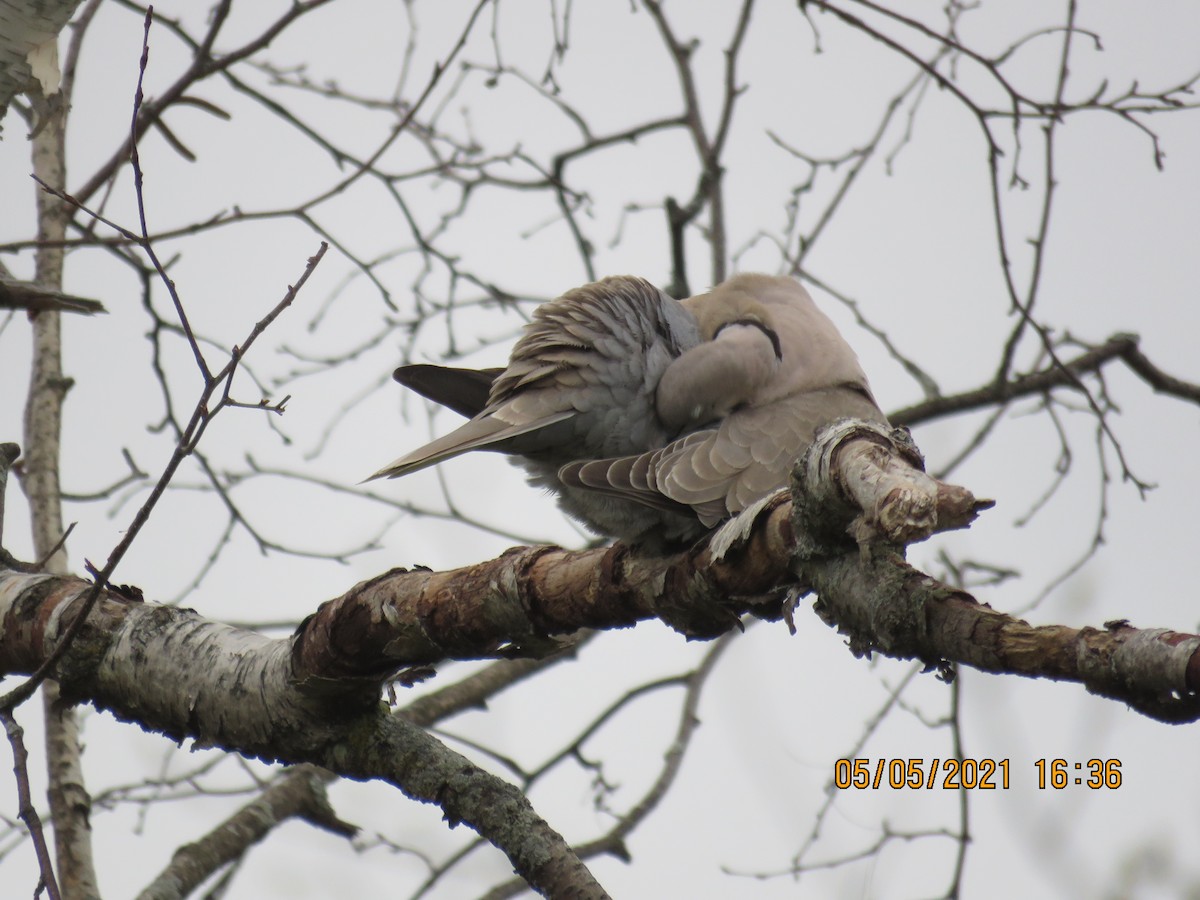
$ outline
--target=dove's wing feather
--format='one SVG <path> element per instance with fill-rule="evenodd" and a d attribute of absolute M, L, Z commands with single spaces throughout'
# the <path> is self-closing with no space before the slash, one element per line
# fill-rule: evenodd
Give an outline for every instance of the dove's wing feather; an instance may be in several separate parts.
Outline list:
<path fill-rule="evenodd" d="M 882 422 L 886 421 L 872 400 L 855 387 L 838 387 L 793 398 L 784 398 L 764 406 L 737 410 L 716 426 L 694 432 L 660 449 L 631 457 L 571 463 L 559 470 L 563 482 L 658 508 L 672 509 L 691 508 L 702 524 L 709 528 L 764 496 L 787 485 L 794 461 L 805 451 L 820 428 L 841 418 L 853 417 Z"/>

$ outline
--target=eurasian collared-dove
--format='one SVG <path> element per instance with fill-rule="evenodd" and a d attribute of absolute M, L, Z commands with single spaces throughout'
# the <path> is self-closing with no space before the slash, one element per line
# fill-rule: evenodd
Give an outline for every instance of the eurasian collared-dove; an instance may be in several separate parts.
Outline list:
<path fill-rule="evenodd" d="M 477 371 L 426 366 L 401 367 L 394 377 L 424 395 L 473 418 L 458 430 L 401 458 L 370 477 L 399 476 L 473 449 L 497 449 L 515 456 L 535 484 L 557 492 L 563 508 L 599 533 L 630 540 L 652 533 L 659 542 L 690 540 L 763 496 L 785 486 L 793 462 L 805 450 L 820 427 L 847 416 L 885 423 L 852 350 L 799 284 L 787 278 L 748 274 L 735 276 L 708 293 L 678 303 L 639 278 L 616 277 L 572 291 L 536 310 L 506 369 Z"/>
<path fill-rule="evenodd" d="M 710 418 L 662 448 L 622 458 L 572 461 L 559 470 L 563 484 L 669 508 L 689 507 L 704 531 L 786 485 L 792 468 L 822 427 L 846 417 L 886 424 L 855 355 L 831 321 L 816 306 L 806 291 L 793 279 L 745 273 L 731 278 L 711 291 L 682 302 L 698 319 L 705 342 L 681 356 L 664 375 L 658 393 L 659 409 L 671 409 L 679 402 L 709 402 L 720 396 L 727 413 Z"/>
<path fill-rule="evenodd" d="M 657 525 L 665 516 L 643 504 L 561 484 L 556 472 L 571 461 L 641 453 L 667 444 L 680 430 L 664 422 L 655 411 L 655 393 L 665 370 L 681 353 L 701 342 L 696 318 L 679 303 L 643 279 L 619 275 L 571 291 L 537 308 L 503 370 L 448 369 L 434 366 L 407 366 L 396 370 L 395 379 L 434 400 L 472 418 L 460 428 L 390 463 L 370 478 L 401 476 L 477 448 L 509 453 L 528 472 L 531 483 L 557 493 L 563 509 L 601 534 L 633 536 Z M 690 524 L 685 516 L 668 514 L 682 526 Z"/>

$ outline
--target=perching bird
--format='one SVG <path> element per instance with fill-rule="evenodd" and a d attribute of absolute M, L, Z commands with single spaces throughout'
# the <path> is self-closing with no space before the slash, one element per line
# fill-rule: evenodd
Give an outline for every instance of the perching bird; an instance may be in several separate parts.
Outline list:
<path fill-rule="evenodd" d="M 666 368 L 686 350 L 701 342 L 697 320 L 682 305 L 643 279 L 619 275 L 571 291 L 537 308 L 513 350 L 506 369 L 477 371 L 429 366 L 404 366 L 393 377 L 427 397 L 472 418 L 460 428 L 390 463 L 368 479 L 401 476 L 477 448 L 505 452 L 526 470 L 532 484 L 555 492 L 563 509 L 601 534 L 632 536 L 656 525 L 664 516 L 642 504 L 564 485 L 557 478 L 558 469 L 569 462 L 635 454 L 660 447 L 675 439 L 680 427 L 666 424 L 656 412 L 656 390 Z"/>
<path fill-rule="evenodd" d="M 640 279 L 618 276 L 572 291 L 536 310 L 506 369 L 477 371 L 426 366 L 401 367 L 394 377 L 422 394 L 473 418 L 458 430 L 399 459 L 370 477 L 400 476 L 475 448 L 509 452 L 530 474 L 530 482 L 557 492 L 562 508 L 599 533 L 629 540 L 652 534 L 657 542 L 689 541 L 787 483 L 790 469 L 821 427 L 848 416 L 885 423 L 853 351 L 797 281 L 747 273 L 730 279 L 709 292 L 678 303 Z"/>
<path fill-rule="evenodd" d="M 665 374 L 659 390 L 660 409 L 666 396 L 720 397 L 726 410 L 662 448 L 621 459 L 576 460 L 563 467 L 558 476 L 567 487 L 589 489 L 644 503 L 689 508 L 704 531 L 786 485 L 792 468 L 821 428 L 845 417 L 886 424 L 886 418 L 877 406 L 856 356 L 831 321 L 816 306 L 807 292 L 793 279 L 754 274 L 735 276 L 711 291 L 682 302 L 697 317 L 705 342 L 684 354 Z"/>

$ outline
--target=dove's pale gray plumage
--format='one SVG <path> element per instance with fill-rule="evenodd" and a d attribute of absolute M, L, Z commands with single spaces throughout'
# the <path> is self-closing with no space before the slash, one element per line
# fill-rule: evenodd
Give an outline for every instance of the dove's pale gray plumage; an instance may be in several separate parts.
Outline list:
<path fill-rule="evenodd" d="M 651 536 L 658 543 L 690 540 L 787 483 L 791 467 L 823 426 L 849 416 L 885 423 L 853 351 L 800 285 L 792 279 L 744 273 L 705 293 L 678 303 L 640 278 L 614 277 L 572 291 L 538 308 L 504 370 L 471 370 L 412 365 L 396 370 L 397 380 L 472 419 L 457 430 L 389 464 L 370 478 L 400 476 L 474 449 L 498 450 L 513 455 L 535 484 L 557 492 L 562 508 L 601 534 L 627 539 Z"/>
<path fill-rule="evenodd" d="M 555 491 L 564 510 L 601 534 L 631 536 L 653 527 L 665 517 L 644 504 L 562 484 L 556 475 L 560 467 L 572 461 L 635 454 L 663 446 L 676 437 L 680 426 L 665 424 L 654 409 L 658 384 L 669 365 L 701 340 L 697 320 L 681 304 L 641 278 L 617 276 L 573 290 L 537 308 L 504 369 L 478 371 L 411 365 L 397 370 L 395 378 L 418 392 L 472 418 L 458 429 L 390 463 L 370 478 L 401 476 L 471 450 L 484 449 L 508 453 L 528 472 L 531 483 Z M 667 514 L 681 528 L 690 525 L 689 518 Z M 491 380 L 484 404 L 481 384 Z"/>

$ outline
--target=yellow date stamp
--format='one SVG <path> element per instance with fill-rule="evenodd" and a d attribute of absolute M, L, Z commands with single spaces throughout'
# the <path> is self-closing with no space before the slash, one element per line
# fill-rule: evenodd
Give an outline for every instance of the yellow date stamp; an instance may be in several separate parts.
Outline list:
<path fill-rule="evenodd" d="M 835 761 L 833 783 L 836 789 L 876 790 L 880 789 L 941 790 L 1009 790 L 1011 764 L 1009 759 L 975 758 L 842 758 Z M 1061 790 L 1073 785 L 1096 790 L 1116 790 L 1123 785 L 1121 760 L 1095 758 L 1077 761 L 1060 758 L 1042 758 L 1032 763 L 1038 790 Z"/>
<path fill-rule="evenodd" d="M 923 790 L 985 790 L 1008 789 L 1010 785 L 1010 761 L 1006 759 L 936 758 L 922 758 L 838 759 L 834 766 L 834 786 L 839 789 L 879 789 L 883 788 Z"/>

